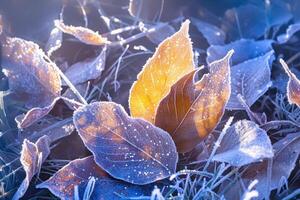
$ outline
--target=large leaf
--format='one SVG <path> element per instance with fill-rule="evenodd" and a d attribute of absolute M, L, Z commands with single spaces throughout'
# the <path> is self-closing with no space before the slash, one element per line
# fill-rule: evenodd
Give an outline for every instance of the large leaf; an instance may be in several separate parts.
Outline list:
<path fill-rule="evenodd" d="M 3 61 L 3 70 L 8 77 L 10 89 L 17 98 L 25 103 L 26 107 L 30 109 L 25 116 L 27 118 L 18 119 L 20 128 L 27 127 L 50 112 L 56 101 L 59 98 L 61 90 L 61 81 L 60 76 L 56 68 L 55 64 L 46 60 L 46 56 L 36 43 L 17 38 L 8 38 L 4 42 L 2 51 Z"/>
<path fill-rule="evenodd" d="M 102 45 L 110 43 L 107 39 L 108 38 L 103 37 L 97 32 L 87 28 L 78 26 L 79 27 L 73 26 L 69 26 L 64 24 L 63 21 L 59 20 L 55 20 L 54 23 L 57 28 L 61 31 L 68 34 L 72 35 L 76 38 L 82 42 L 86 44 L 93 45 Z"/>
<path fill-rule="evenodd" d="M 143 69 L 137 76 L 137 81 L 133 83 L 130 93 L 129 100 L 129 105 L 132 117 L 140 117 L 153 123 L 154 121 L 156 111 L 159 103 L 165 95 L 169 92 L 172 85 L 183 76 L 194 69 L 192 44 L 188 34 L 189 26 L 189 21 L 185 21 L 182 25 L 181 29 L 176 33 L 162 42 L 158 47 L 152 58 L 148 60 Z"/>
<path fill-rule="evenodd" d="M 177 147 L 179 152 L 186 152 L 190 150 L 195 146 L 214 129 L 223 115 L 225 108 L 225 106 L 230 96 L 231 89 L 230 84 L 230 59 L 234 51 L 230 51 L 223 59 L 213 62 L 209 67 L 209 74 L 205 74 L 203 78 L 198 82 L 194 83 L 193 78 L 195 71 L 188 74 L 182 78 L 172 86 L 171 90 L 164 99 L 160 102 L 155 120 L 155 125 L 167 131 L 173 138 Z"/>
<path fill-rule="evenodd" d="M 251 106 L 255 103 L 257 99 L 265 93 L 272 84 L 271 79 L 270 63 L 274 60 L 274 53 L 271 45 L 273 41 L 267 40 L 261 41 L 247 40 L 243 39 L 226 45 L 220 46 L 214 45 L 208 48 L 207 53 L 207 62 L 209 63 L 216 59 L 219 59 L 226 54 L 229 49 L 234 49 L 236 53 L 233 55 L 232 60 L 231 74 L 232 80 L 231 78 L 232 91 L 231 96 L 226 108 L 231 109 L 244 109 L 237 96 L 239 93 L 243 96 L 247 104 L 247 105 Z"/>
<path fill-rule="evenodd" d="M 95 163 L 93 156 L 91 156 L 81 159 L 77 159 L 72 161 L 68 164 L 55 173 L 51 178 L 44 182 L 38 185 L 37 188 L 46 188 L 50 190 L 54 195 L 64 200 L 69 200 L 74 199 L 77 194 L 79 199 L 83 199 L 84 195 L 87 194 L 89 182 L 94 184 L 90 192 L 91 192 L 88 199 L 94 200 L 105 199 L 120 200 L 126 198 L 135 197 L 139 197 L 149 195 L 149 189 L 144 186 L 140 186 L 134 185 L 118 180 L 112 178 L 102 169 Z M 75 186 L 77 188 L 78 193 L 76 194 Z"/>
<path fill-rule="evenodd" d="M 42 164 L 46 159 L 48 156 L 50 152 L 49 145 L 49 138 L 46 136 L 42 136 L 44 137 L 39 138 L 37 142 L 33 143 L 25 139 L 23 143 L 22 148 L 20 160 L 24 169 L 26 173 L 26 177 L 25 178 L 16 192 L 13 197 L 13 200 L 16 200 L 22 197 L 25 193 L 29 186 L 31 180 L 35 174 L 39 173 Z"/>
<path fill-rule="evenodd" d="M 28 108 L 39 107 L 44 107 L 50 105 L 54 99 L 60 95 L 61 87 L 61 82 L 60 77 L 53 64 L 46 61 L 44 52 L 40 49 L 38 45 L 32 42 L 28 41 L 18 38 L 7 38 L 3 45 L 2 52 L 2 57 L 3 61 L 2 65 L 5 73 L 9 78 L 9 82 L 10 90 L 14 92 L 22 100 L 23 100 Z"/>
<path fill-rule="evenodd" d="M 79 134 L 87 148 L 93 153 L 96 163 L 111 175 L 116 178 L 135 184 L 147 184 L 167 177 L 175 172 L 178 157 L 175 145 L 168 133 L 146 121 L 129 117 L 121 105 L 110 102 L 96 102 L 81 108 L 74 112 L 74 123 Z"/>
<path fill-rule="evenodd" d="M 216 161 L 225 162 L 230 164 L 234 166 L 240 167 L 252 163 L 257 162 L 262 159 L 267 158 L 273 158 L 273 151 L 271 142 L 266 132 L 262 129 L 260 129 L 258 125 L 251 121 L 243 120 L 237 122 L 228 129 L 224 137 L 221 142 L 220 146 L 217 150 L 216 154 L 213 156 L 213 160 Z"/>
<path fill-rule="evenodd" d="M 296 133 L 290 134 L 285 137 L 277 142 L 273 146 L 275 156 L 274 154 L 273 162 L 271 166 L 271 178 L 269 181 L 267 176 L 268 166 L 268 160 L 264 160 L 263 162 L 255 164 L 249 165 L 248 169 L 244 172 L 242 177 L 244 181 L 248 183 L 252 180 L 257 179 L 258 181 L 256 188 L 260 195 L 259 199 L 263 199 L 264 196 L 268 195 L 271 190 L 281 187 L 283 183 L 282 178 L 288 179 L 291 173 L 294 168 L 300 152 L 300 133 L 298 132 Z M 267 187 L 268 181 L 270 184 L 270 190 L 269 192 Z"/>
<path fill-rule="evenodd" d="M 65 72 L 65 74 L 74 85 L 75 85 L 86 82 L 86 81 L 94 79 L 99 78 L 101 74 L 105 67 L 106 56 L 106 52 L 107 48 L 105 46 L 102 51 L 97 57 L 80 62 L 74 64 L 68 68 Z"/>
<path fill-rule="evenodd" d="M 295 104 L 298 106 L 300 106 L 300 82 L 298 78 L 295 75 L 289 68 L 287 64 L 281 59 L 280 58 L 280 62 L 283 67 L 289 78 L 288 84 L 287 87 L 287 95 L 289 103 L 294 104 Z"/>

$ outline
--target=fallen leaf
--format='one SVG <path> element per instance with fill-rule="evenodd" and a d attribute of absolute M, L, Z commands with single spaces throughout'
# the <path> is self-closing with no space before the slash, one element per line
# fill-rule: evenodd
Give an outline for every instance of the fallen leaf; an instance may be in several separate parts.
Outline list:
<path fill-rule="evenodd" d="M 214 129 L 223 115 L 227 101 L 228 101 L 231 92 L 230 81 L 230 59 L 234 51 L 230 51 L 223 59 L 211 63 L 209 67 L 209 74 L 205 74 L 199 82 L 195 83 L 193 79 L 196 70 L 186 75 L 178 81 L 172 86 L 170 91 L 159 104 L 155 120 L 155 125 L 167 131 L 171 135 L 177 146 L 178 151 L 182 153 L 189 151 L 194 147 Z"/>
<path fill-rule="evenodd" d="M 188 34 L 189 26 L 189 21 L 185 21 L 182 25 L 181 29 L 176 33 L 162 42 L 158 47 L 152 58 L 149 59 L 137 77 L 137 81 L 133 83 L 130 93 L 129 100 L 129 105 L 132 118 L 133 117 L 140 117 L 150 122 L 154 123 L 155 114 L 159 103 L 162 99 L 170 90 L 171 86 L 183 76 L 194 69 L 192 44 Z"/>
<path fill-rule="evenodd" d="M 47 42 L 45 47 L 45 51 L 46 51 L 48 56 L 50 57 L 52 54 L 54 52 L 60 48 L 62 44 L 63 37 L 62 35 L 62 31 L 55 27 L 56 28 L 53 28 L 50 34 L 50 36 Z"/>
<path fill-rule="evenodd" d="M 288 27 L 285 34 L 282 34 L 277 37 L 277 40 L 279 44 L 283 44 L 289 41 L 296 33 L 300 31 L 300 23 L 295 23 L 297 24 L 293 24 Z"/>
<path fill-rule="evenodd" d="M 274 144 L 273 143 L 274 155 L 271 171 L 270 190 L 269 192 L 267 187 L 268 179 L 267 175 L 268 165 L 268 160 L 264 160 L 263 162 L 249 165 L 248 169 L 243 173 L 242 177 L 245 182 L 249 182 L 252 180 L 257 179 L 258 181 L 256 188 L 260 195 L 259 199 L 263 199 L 264 196 L 268 194 L 272 190 L 281 187 L 283 183 L 281 181 L 283 177 L 287 180 L 295 166 L 298 157 L 300 152 L 300 133 L 299 132 L 290 134 L 285 137 Z"/>
<path fill-rule="evenodd" d="M 55 63 L 50 63 L 45 60 L 45 56 L 44 52 L 40 49 L 38 45 L 32 42 L 28 41 L 18 38 L 7 38 L 2 48 L 3 70 L 8 77 L 9 81 L 10 90 L 20 97 L 25 103 L 27 108 L 41 107 L 45 107 L 50 105 L 56 97 L 60 97 L 61 85 L 61 80 L 59 75 L 57 71 L 53 65 Z"/>
<path fill-rule="evenodd" d="M 26 107 L 30 110 L 26 113 L 25 118 L 17 119 L 19 122 L 19 128 L 24 128 L 29 126 L 45 115 L 48 114 L 60 96 L 61 90 L 61 81 L 60 76 L 56 68 L 55 64 L 46 60 L 46 56 L 36 43 L 17 38 L 11 38 L 7 37 L 2 49 L 3 65 L 4 72 L 8 77 L 10 89 L 16 97 L 24 102 Z"/>
<path fill-rule="evenodd" d="M 285 2 L 273 0 L 268 2 L 264 1 L 257 1 L 234 8 L 230 9 L 225 12 L 222 28 L 227 34 L 230 41 L 243 38 L 252 38 L 256 39 L 264 35 L 268 30 L 274 26 L 280 26 L 283 24 L 288 22 L 292 17 L 288 6 Z"/>
<path fill-rule="evenodd" d="M 288 84 L 287 87 L 287 94 L 288 100 L 290 104 L 296 104 L 299 108 L 300 104 L 300 82 L 298 78 L 297 78 L 293 72 L 292 73 L 288 66 L 284 61 L 285 60 L 280 59 L 280 62 L 282 66 L 287 74 L 289 78 Z"/>
<path fill-rule="evenodd" d="M 210 45 L 223 45 L 226 37 L 226 35 L 223 31 L 223 30 L 216 26 L 212 24 L 207 23 L 201 20 L 195 18 L 191 21 L 195 25 L 199 32 L 203 33 L 202 34 Z"/>
<path fill-rule="evenodd" d="M 41 184 L 37 185 L 37 188 L 46 188 L 50 190 L 54 195 L 63 200 L 70 200 L 75 198 L 76 194 L 75 186 L 78 190 L 79 199 L 85 199 L 83 197 L 85 192 L 88 187 L 89 182 L 93 181 L 93 186 L 90 194 L 89 199 L 109 199 L 120 200 L 126 198 L 130 198 L 139 197 L 147 195 L 149 196 L 149 189 L 144 186 L 140 186 L 134 185 L 118 180 L 112 178 L 102 169 L 95 163 L 93 156 L 90 156 L 85 158 L 73 160 L 68 164 L 55 173 L 51 178 Z"/>
<path fill-rule="evenodd" d="M 232 93 L 226 108 L 231 110 L 238 109 L 245 109 L 238 99 L 237 95 L 241 94 L 244 98 L 248 106 L 251 107 L 257 100 L 261 96 L 265 93 L 272 84 L 271 79 L 271 70 L 270 72 L 271 64 L 274 59 L 274 52 L 271 45 L 273 41 L 269 40 L 258 41 L 242 39 L 229 44 L 223 46 L 213 45 L 208 48 L 207 53 L 207 62 L 209 63 L 216 59 L 220 59 L 225 55 L 228 50 L 233 49 L 236 53 L 232 56 L 231 79 Z"/>
<path fill-rule="evenodd" d="M 12 199 L 15 200 L 20 199 L 25 193 L 29 186 L 31 180 L 34 176 L 35 174 L 39 173 L 42 164 L 46 159 L 48 156 L 50 152 L 49 145 L 49 140 L 48 136 L 44 136 L 40 138 L 39 138 L 37 142 L 33 143 L 25 139 L 23 143 L 22 148 L 20 160 L 23 167 L 26 173 L 26 177 L 25 178 L 14 195 Z"/>
<path fill-rule="evenodd" d="M 84 61 L 76 63 L 69 67 L 65 72 L 66 77 L 75 85 L 79 84 L 84 83 L 89 80 L 96 79 L 100 77 L 105 67 L 106 55 L 107 48 L 105 46 L 102 51 L 97 57 L 92 59 L 88 59 Z M 63 85 L 67 85 L 64 83 L 63 81 Z"/>
<path fill-rule="evenodd" d="M 121 105 L 110 102 L 97 102 L 80 108 L 74 112 L 74 123 L 77 130 L 85 145 L 94 155 L 96 163 L 115 178 L 123 180 L 130 183 L 142 185 L 166 178 L 175 172 L 178 157 L 175 145 L 168 133 L 146 121 L 142 119 L 137 119 L 129 117 Z"/>
<path fill-rule="evenodd" d="M 221 142 L 220 146 L 217 150 L 216 154 L 213 156 L 212 160 L 222 162 L 228 163 L 233 166 L 240 167 L 252 163 L 257 162 L 265 158 L 271 158 L 274 156 L 271 142 L 266 132 L 253 122 L 251 121 L 243 120 L 237 122 L 230 127 L 227 131 L 224 137 Z"/>
<path fill-rule="evenodd" d="M 62 20 L 55 20 L 54 23 L 57 28 L 63 32 L 74 36 L 76 38 L 82 42 L 86 44 L 93 45 L 104 45 L 110 43 L 107 38 L 101 36 L 98 32 L 94 32 L 93 30 L 83 27 L 77 26 L 79 27 L 65 25 Z"/>
<path fill-rule="evenodd" d="M 26 128 L 30 126 L 36 122 L 40 119 L 48 114 L 52 109 L 56 103 L 60 98 L 61 97 L 58 97 L 54 99 L 52 103 L 48 106 L 40 108 L 40 107 L 33 108 L 31 109 L 25 114 L 18 115 L 15 119 L 15 120 L 17 123 L 18 128 L 21 129 Z"/>

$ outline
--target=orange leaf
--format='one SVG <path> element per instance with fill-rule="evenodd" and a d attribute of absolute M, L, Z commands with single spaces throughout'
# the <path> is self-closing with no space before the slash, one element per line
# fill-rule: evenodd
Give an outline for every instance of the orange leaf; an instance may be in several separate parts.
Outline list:
<path fill-rule="evenodd" d="M 289 76 L 289 79 L 287 87 L 287 94 L 288 100 L 290 104 L 295 104 L 298 106 L 300 106 L 300 82 L 298 78 L 295 75 L 289 68 L 287 64 L 286 64 L 284 60 L 280 59 L 280 62 L 288 76 Z"/>
<path fill-rule="evenodd" d="M 170 37 L 164 40 L 158 47 L 152 58 L 148 60 L 143 69 L 137 76 L 137 81 L 133 85 L 130 92 L 129 103 L 130 110 L 133 117 L 140 117 L 154 123 L 155 114 L 159 103 L 165 95 L 169 92 L 172 85 L 180 79 L 180 78 L 194 69 L 192 44 L 188 34 L 189 26 L 189 21 L 184 21 L 180 30 Z"/>
<path fill-rule="evenodd" d="M 165 98 L 160 103 L 157 110 L 157 114 L 155 120 L 155 125 L 169 132 L 173 138 L 177 146 L 178 151 L 182 153 L 189 151 L 201 141 L 201 139 L 211 133 L 216 126 L 223 115 L 225 108 L 225 106 L 229 99 L 231 91 L 230 82 L 230 68 L 229 61 L 234 51 L 230 51 L 223 59 L 213 62 L 209 67 L 210 73 L 204 75 L 202 79 L 195 84 L 193 79 L 196 69 L 182 78 L 172 86 L 171 90 Z"/>
<path fill-rule="evenodd" d="M 110 42 L 106 39 L 108 38 L 103 37 L 96 32 L 84 27 L 78 27 L 65 25 L 62 21 L 58 20 L 55 20 L 54 23 L 57 28 L 63 32 L 72 35 L 82 42 L 87 44 L 94 45 L 103 45 L 108 43 Z"/>

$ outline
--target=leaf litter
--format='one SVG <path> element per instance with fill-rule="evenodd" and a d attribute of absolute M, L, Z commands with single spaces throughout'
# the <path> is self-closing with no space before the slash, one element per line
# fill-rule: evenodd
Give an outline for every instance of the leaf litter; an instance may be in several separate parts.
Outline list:
<path fill-rule="evenodd" d="M 62 199 L 217 199 L 270 199 L 296 199 L 299 176 L 299 125 L 299 82 L 297 71 L 300 59 L 297 53 L 297 45 L 299 41 L 297 15 L 294 11 L 298 3 L 275 1 L 256 2 L 251 0 L 234 6 L 213 5 L 222 11 L 218 14 L 206 3 L 194 15 L 194 3 L 184 3 L 183 8 L 180 4 L 167 2 L 131 1 L 122 5 L 111 5 L 94 2 L 78 1 L 79 18 L 67 16 L 71 6 L 66 2 L 63 6 L 60 16 L 56 16 L 52 30 L 47 33 L 48 41 L 30 41 L 29 35 L 15 34 L 6 18 L 0 19 L 0 40 L 2 44 L 2 70 L 9 90 L 3 98 L 6 108 L 1 104 L 1 126 L 0 145 L 1 161 L 9 160 L 1 167 L 1 197 L 17 199 L 22 197 L 28 199 L 41 195 L 47 198 L 55 196 Z M 18 172 L 24 172 L 26 178 L 11 180 Z M 74 63 L 64 68 L 61 72 L 63 63 Z M 120 15 L 110 16 L 118 8 Z M 286 91 L 281 89 L 282 85 L 287 85 Z M 65 160 L 55 159 L 63 155 Z M 14 160 L 8 155 L 15 155 Z"/>

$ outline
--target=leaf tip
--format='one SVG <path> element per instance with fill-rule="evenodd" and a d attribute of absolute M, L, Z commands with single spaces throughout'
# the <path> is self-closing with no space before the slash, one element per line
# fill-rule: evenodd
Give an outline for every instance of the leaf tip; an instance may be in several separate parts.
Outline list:
<path fill-rule="evenodd" d="M 188 20 L 188 19 L 184 21 L 181 26 L 180 31 L 181 32 L 182 32 L 186 35 L 188 35 L 189 30 L 190 20 Z"/>

